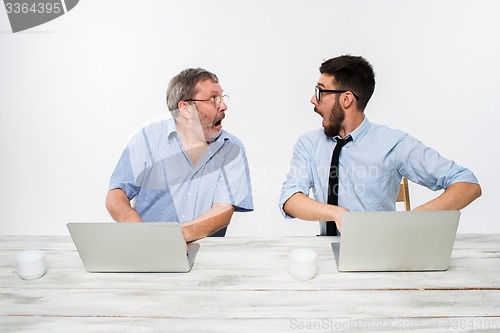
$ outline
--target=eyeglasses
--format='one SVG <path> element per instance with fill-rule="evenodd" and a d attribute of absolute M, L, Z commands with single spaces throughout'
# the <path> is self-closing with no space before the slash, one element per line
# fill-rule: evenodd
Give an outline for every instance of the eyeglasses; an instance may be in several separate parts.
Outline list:
<path fill-rule="evenodd" d="M 319 102 L 321 97 L 321 94 L 324 93 L 342 93 L 350 91 L 357 101 L 359 98 L 355 93 L 349 90 L 328 90 L 320 89 L 320 88 L 316 86 L 315 89 L 315 96 L 317 101 Z"/>
<path fill-rule="evenodd" d="M 227 95 L 223 95 L 219 96 L 212 96 L 211 98 L 203 100 L 199 99 L 187 99 L 183 101 L 190 102 L 210 102 L 214 103 L 214 104 L 217 109 L 221 106 L 222 102 L 224 99 L 230 97 Z"/>

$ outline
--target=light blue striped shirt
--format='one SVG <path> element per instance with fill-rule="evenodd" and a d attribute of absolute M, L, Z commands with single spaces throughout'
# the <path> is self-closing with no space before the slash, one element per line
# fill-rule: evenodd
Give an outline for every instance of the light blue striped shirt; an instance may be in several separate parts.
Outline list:
<path fill-rule="evenodd" d="M 354 139 L 341 149 L 339 164 L 339 205 L 345 207 L 351 211 L 390 211 L 396 209 L 395 201 L 399 190 L 402 175 L 413 182 L 434 190 L 445 189 L 455 182 L 479 183 L 472 172 L 441 156 L 438 152 L 402 131 L 371 123 L 365 118 L 360 126 L 349 135 Z M 327 203 L 328 183 L 331 159 L 337 138 L 326 137 L 322 128 L 303 134 L 294 147 L 290 170 L 282 188 L 279 204 L 282 214 L 287 218 L 293 218 L 284 212 L 283 205 L 294 193 L 301 192 L 308 195 L 311 189 L 314 200 Z M 326 223 L 320 222 L 321 235 L 326 234 Z"/>
<path fill-rule="evenodd" d="M 209 145 L 208 149 L 194 167 L 183 148 L 177 132 L 174 118 L 153 123 L 140 130 L 130 141 L 124 151 L 111 177 L 109 189 L 121 188 L 129 199 L 135 198 L 135 208 L 143 221 L 152 222 L 162 221 L 183 223 L 194 219 L 211 209 L 214 203 L 227 203 L 233 205 L 236 211 L 253 211 L 253 204 L 249 169 L 244 146 L 239 139 L 224 130 L 217 140 Z"/>

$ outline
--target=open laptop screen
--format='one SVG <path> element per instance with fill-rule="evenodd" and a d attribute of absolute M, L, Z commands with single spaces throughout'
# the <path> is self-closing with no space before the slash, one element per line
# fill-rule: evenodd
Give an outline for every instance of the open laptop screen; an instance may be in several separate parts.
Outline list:
<path fill-rule="evenodd" d="M 189 272 L 200 244 L 190 243 L 187 248 L 181 231 L 180 224 L 176 222 L 159 222 L 125 223 L 105 222 L 103 223 L 68 223 L 67 226 L 78 252 L 85 267 L 89 272 Z"/>
<path fill-rule="evenodd" d="M 452 211 L 368 212 L 349 212 L 343 215 L 342 232 L 340 239 L 340 244 L 332 244 L 339 271 L 412 271 L 435 270 L 447 270 L 458 226 L 460 215 L 459 211 Z"/>

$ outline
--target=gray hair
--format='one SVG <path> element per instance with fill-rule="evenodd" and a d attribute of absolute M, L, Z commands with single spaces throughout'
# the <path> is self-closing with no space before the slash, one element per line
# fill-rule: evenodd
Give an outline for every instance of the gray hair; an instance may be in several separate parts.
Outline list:
<path fill-rule="evenodd" d="M 196 89 L 196 85 L 201 81 L 210 80 L 218 84 L 218 77 L 214 74 L 202 68 L 189 68 L 182 71 L 170 80 L 167 90 L 166 99 L 167 106 L 173 117 L 175 118 L 179 115 L 178 104 L 181 100 L 193 99 L 197 92 Z"/>

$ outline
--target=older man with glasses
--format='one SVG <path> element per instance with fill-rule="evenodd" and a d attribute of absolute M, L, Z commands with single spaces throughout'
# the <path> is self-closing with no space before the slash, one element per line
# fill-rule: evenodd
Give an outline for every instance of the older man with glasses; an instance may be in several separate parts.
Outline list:
<path fill-rule="evenodd" d="M 388 211 L 397 209 L 395 203 L 402 177 L 433 190 L 445 189 L 443 193 L 434 199 L 414 209 L 417 210 L 441 210 L 462 209 L 481 195 L 481 189 L 475 176 L 471 171 L 442 156 L 416 139 L 401 131 L 371 123 L 365 115 L 365 108 L 374 91 L 375 77 L 372 66 L 362 57 L 346 55 L 327 60 L 320 67 L 320 76 L 311 99 L 314 109 L 323 119 L 322 128 L 302 135 L 294 147 L 290 170 L 282 188 L 279 205 L 283 215 L 287 218 L 297 218 L 313 221 L 320 221 L 320 235 L 338 235 L 342 225 L 342 215 L 347 211 Z M 313 199 L 308 195 L 312 189 Z"/>
<path fill-rule="evenodd" d="M 215 74 L 200 68 L 190 68 L 181 72 L 170 81 L 167 91 L 167 106 L 173 117 L 150 124 L 141 129 L 128 143 L 111 177 L 109 189 L 106 200 L 106 206 L 113 219 L 118 222 L 181 222 L 184 239 L 188 242 L 209 236 L 224 236 L 234 211 L 253 211 L 253 205 L 249 169 L 244 146 L 238 138 L 222 129 L 222 124 L 227 108 L 224 99 L 223 91 Z M 131 204 L 133 198 L 135 203 Z"/>

